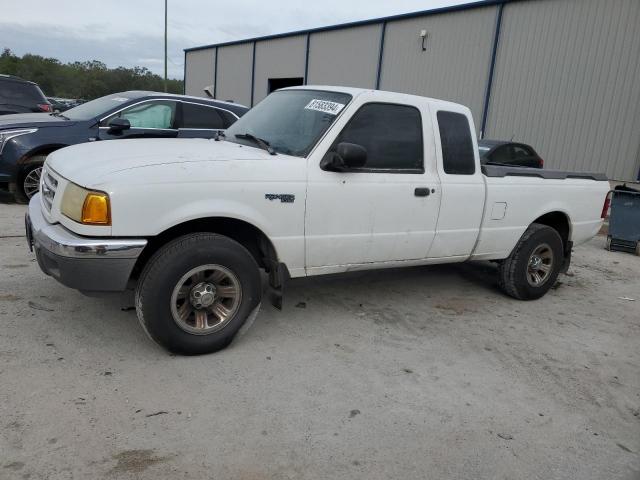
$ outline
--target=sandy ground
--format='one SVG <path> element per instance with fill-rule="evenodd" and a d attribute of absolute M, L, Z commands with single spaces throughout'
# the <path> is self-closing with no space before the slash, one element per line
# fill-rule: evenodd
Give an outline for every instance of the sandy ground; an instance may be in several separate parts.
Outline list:
<path fill-rule="evenodd" d="M 24 206 L 0 204 L 0 479 L 353 479 L 640 479 L 640 257 L 604 251 L 604 236 L 575 249 L 571 271 L 542 301 L 518 302 L 497 291 L 491 265 L 484 264 L 401 269 L 295 280 L 287 288 L 284 312 L 264 305 L 252 328 L 222 353 L 192 358 L 170 356 L 151 342 L 138 326 L 130 295 L 90 298 L 63 287 L 40 272 L 22 237 Z"/>

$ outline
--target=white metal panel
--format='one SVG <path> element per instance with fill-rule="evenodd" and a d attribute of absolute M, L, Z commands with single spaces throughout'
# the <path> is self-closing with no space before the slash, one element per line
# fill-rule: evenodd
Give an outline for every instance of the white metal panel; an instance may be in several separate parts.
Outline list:
<path fill-rule="evenodd" d="M 218 47 L 218 68 L 216 94 L 216 98 L 222 100 L 229 100 L 249 106 L 251 103 L 251 86 L 253 51 L 253 42 L 223 47 Z"/>
<path fill-rule="evenodd" d="M 505 6 L 486 134 L 488 138 L 513 139 L 532 144 L 544 159 L 546 167 L 572 170 L 605 171 L 610 178 L 624 180 L 636 179 L 638 174 L 638 152 L 640 140 L 640 74 L 640 0 L 539 0 L 509 3 Z"/>
<path fill-rule="evenodd" d="M 306 50 L 306 35 L 295 36 L 275 39 L 257 42 L 256 47 L 254 90 L 254 105 L 261 100 L 268 94 L 268 80 L 271 78 L 281 78 L 304 77 Z"/>
<path fill-rule="evenodd" d="M 460 103 L 470 108 L 478 126 L 483 106 L 497 12 L 496 6 L 468 10 L 394 21 L 388 23 L 386 28 L 380 89 L 414 94 L 443 99 Z M 420 35 L 422 30 L 426 30 L 425 50 L 422 50 L 422 39 Z"/>
<path fill-rule="evenodd" d="M 320 84 L 350 86 L 365 88 L 375 88 L 381 30 L 381 24 L 369 25 L 315 33 L 311 34 L 310 43 L 308 77 L 308 84 Z"/>
<path fill-rule="evenodd" d="M 213 84 L 214 80 L 215 48 L 186 52 L 185 93 L 194 96 L 205 97 L 204 88 Z"/>

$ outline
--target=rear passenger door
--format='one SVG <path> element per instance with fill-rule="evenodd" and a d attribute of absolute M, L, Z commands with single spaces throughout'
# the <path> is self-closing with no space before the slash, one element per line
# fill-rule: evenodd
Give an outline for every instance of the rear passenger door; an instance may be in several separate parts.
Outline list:
<path fill-rule="evenodd" d="M 391 103 L 367 103 L 360 105 L 349 120 L 340 119 L 310 158 L 305 236 L 307 274 L 343 271 L 347 265 L 419 259 L 426 258 L 434 236 L 440 200 L 438 180 L 435 168 L 433 131 L 428 109 L 420 109 L 415 106 Z M 358 144 L 367 150 L 367 160 L 364 167 L 339 172 L 323 170 L 319 163 L 325 155 L 334 155 L 337 145 L 342 142 Z"/>
<path fill-rule="evenodd" d="M 477 158 L 478 152 L 473 122 L 467 109 L 456 111 L 454 106 L 449 106 L 447 110 L 436 110 L 433 115 L 438 135 L 436 146 L 438 154 L 438 171 L 441 183 L 442 197 L 436 235 L 429 258 L 466 257 L 472 252 L 478 237 L 482 220 L 485 198 L 485 186 Z"/>

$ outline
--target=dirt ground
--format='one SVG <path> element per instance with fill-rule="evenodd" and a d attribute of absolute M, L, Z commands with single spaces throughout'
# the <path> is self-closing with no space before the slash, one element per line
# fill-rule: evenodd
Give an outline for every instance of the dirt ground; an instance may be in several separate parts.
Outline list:
<path fill-rule="evenodd" d="M 91 299 L 62 286 L 40 272 L 22 237 L 24 205 L 0 205 L 0 478 L 5 479 L 367 479 L 640 479 L 640 256 L 605 251 L 603 236 L 575 249 L 572 269 L 542 301 L 522 302 L 507 298 L 497 290 L 491 264 L 476 264 L 399 269 L 295 280 L 288 286 L 282 313 L 264 304 L 252 328 L 221 353 L 191 358 L 169 355 L 149 341 L 137 322 L 130 294 Z"/>

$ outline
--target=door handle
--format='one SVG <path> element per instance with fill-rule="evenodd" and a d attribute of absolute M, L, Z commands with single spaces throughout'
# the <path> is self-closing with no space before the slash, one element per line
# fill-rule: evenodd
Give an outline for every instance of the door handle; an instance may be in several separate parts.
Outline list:
<path fill-rule="evenodd" d="M 430 192 L 431 193 L 429 188 L 415 188 L 414 193 L 415 196 L 420 197 L 424 197 L 429 196 Z"/>

